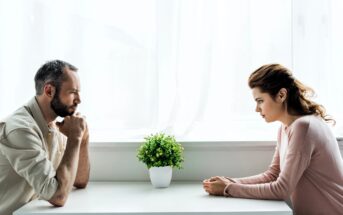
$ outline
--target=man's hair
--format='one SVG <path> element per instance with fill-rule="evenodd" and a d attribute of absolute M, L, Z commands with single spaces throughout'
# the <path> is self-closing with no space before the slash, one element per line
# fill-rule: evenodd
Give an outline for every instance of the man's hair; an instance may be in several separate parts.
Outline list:
<path fill-rule="evenodd" d="M 65 79 L 65 77 L 64 73 L 65 69 L 68 69 L 76 72 L 78 69 L 74 66 L 64 61 L 58 60 L 52 60 L 54 61 L 49 61 L 40 67 L 37 72 L 34 78 L 35 83 L 36 95 L 43 95 L 44 85 L 48 83 L 52 85 L 56 88 L 56 92 L 59 92 L 62 83 Z"/>

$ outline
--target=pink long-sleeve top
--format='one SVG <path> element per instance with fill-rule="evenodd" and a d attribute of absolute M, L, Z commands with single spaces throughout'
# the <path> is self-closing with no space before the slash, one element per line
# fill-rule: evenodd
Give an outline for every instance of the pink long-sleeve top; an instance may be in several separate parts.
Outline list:
<path fill-rule="evenodd" d="M 244 178 L 234 179 L 235 183 L 229 185 L 224 189 L 224 194 L 228 196 L 244 198 L 271 199 L 291 199 L 294 211 L 296 215 L 343 215 L 343 160 L 335 137 L 326 123 L 319 117 L 313 115 L 309 115 L 298 118 L 289 127 L 281 126 L 278 135 L 278 139 L 276 148 L 272 162 L 267 171 L 259 175 Z"/>

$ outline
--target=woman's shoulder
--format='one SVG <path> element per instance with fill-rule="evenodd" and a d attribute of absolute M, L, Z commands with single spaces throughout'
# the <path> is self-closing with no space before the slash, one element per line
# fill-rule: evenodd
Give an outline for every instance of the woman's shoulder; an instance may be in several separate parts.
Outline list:
<path fill-rule="evenodd" d="M 319 124 L 323 124 L 324 123 L 323 119 L 318 116 L 314 115 L 306 115 L 298 118 L 293 122 L 291 127 L 294 129 L 294 128 L 299 129 L 304 128 L 308 129 L 311 125 Z"/>
<path fill-rule="evenodd" d="M 307 136 L 308 133 L 312 134 L 313 133 L 318 133 L 318 131 L 322 132 L 325 130 L 327 130 L 327 126 L 323 119 L 321 117 L 314 115 L 306 115 L 300 117 L 293 122 L 289 128 L 287 133 L 290 135 L 295 134 L 300 134 L 295 136 L 299 136 L 299 135 L 304 137 Z"/>
<path fill-rule="evenodd" d="M 321 132 L 318 132 L 322 126 L 322 123 L 326 124 L 322 121 L 322 119 L 314 115 L 305 115 L 307 116 L 302 116 L 295 120 L 290 127 L 289 134 L 288 132 L 290 144 L 289 145 L 295 153 L 296 152 L 300 152 L 308 154 L 311 154 L 313 150 L 316 146 L 322 137 L 320 137 Z"/>
<path fill-rule="evenodd" d="M 329 127 L 325 121 L 319 116 L 313 115 L 308 115 L 300 117 L 295 121 L 294 121 L 290 129 L 290 134 L 295 136 L 300 137 L 307 139 L 309 138 L 312 139 L 318 140 L 332 136 L 331 131 Z"/>

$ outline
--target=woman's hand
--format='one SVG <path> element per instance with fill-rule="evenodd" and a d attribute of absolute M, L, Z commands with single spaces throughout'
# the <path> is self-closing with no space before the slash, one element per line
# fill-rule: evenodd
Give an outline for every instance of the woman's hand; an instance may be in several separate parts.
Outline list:
<path fill-rule="evenodd" d="M 223 196 L 225 187 L 229 184 L 232 183 L 230 180 L 220 176 L 214 176 L 216 177 L 212 177 L 209 179 L 205 179 L 203 182 L 203 187 L 207 193 L 208 193 L 211 195 Z"/>

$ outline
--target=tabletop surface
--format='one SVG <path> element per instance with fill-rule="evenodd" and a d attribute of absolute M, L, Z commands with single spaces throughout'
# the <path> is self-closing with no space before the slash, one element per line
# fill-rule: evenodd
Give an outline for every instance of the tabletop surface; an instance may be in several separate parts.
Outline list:
<path fill-rule="evenodd" d="M 163 214 L 227 214 L 258 214 L 281 215 L 291 215 L 292 211 L 285 202 L 281 201 L 259 200 L 232 198 L 220 196 L 210 196 L 203 190 L 201 182 L 172 182 L 169 188 L 157 189 L 153 188 L 149 182 L 90 182 L 86 189 L 73 190 L 69 196 L 67 202 L 64 207 L 54 207 L 44 200 L 34 200 L 16 211 L 13 215 L 19 215 L 68 214 L 72 215 L 79 214 L 85 214 L 89 215 L 96 214 L 111 214 L 115 215 L 124 214 L 136 215 L 141 214 L 152 214 L 156 215 Z"/>

